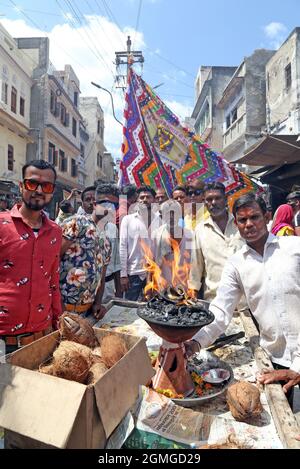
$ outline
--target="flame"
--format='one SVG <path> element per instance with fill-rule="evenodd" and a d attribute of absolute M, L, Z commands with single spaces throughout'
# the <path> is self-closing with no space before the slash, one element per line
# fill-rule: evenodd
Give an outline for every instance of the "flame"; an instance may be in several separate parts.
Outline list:
<path fill-rule="evenodd" d="M 149 246 L 141 240 L 141 246 L 143 250 L 146 263 L 145 263 L 144 267 L 149 274 L 146 287 L 145 286 L 144 293 L 145 297 L 150 296 L 154 293 L 160 292 L 164 290 L 169 286 L 177 287 L 180 286 L 184 288 L 186 298 L 188 298 L 187 287 L 190 268 L 190 264 L 188 261 L 189 255 L 186 251 L 184 254 L 184 261 L 182 265 L 182 262 L 179 243 L 173 238 L 169 237 L 168 240 L 173 252 L 173 260 L 169 261 L 164 259 L 164 264 L 171 271 L 171 286 L 169 283 L 162 275 L 162 270 L 153 259 L 153 255 Z"/>

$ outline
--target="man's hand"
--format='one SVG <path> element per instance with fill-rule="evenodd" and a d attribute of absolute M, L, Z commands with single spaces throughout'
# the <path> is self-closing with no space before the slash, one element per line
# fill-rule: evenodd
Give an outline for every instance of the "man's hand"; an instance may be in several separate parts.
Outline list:
<path fill-rule="evenodd" d="M 193 339 L 190 340 L 185 342 L 184 343 L 185 349 L 187 357 L 189 357 L 196 353 L 200 352 L 201 348 L 200 343 L 197 341 Z"/>
<path fill-rule="evenodd" d="M 92 306 L 92 311 L 95 318 L 99 320 L 103 318 L 107 311 L 105 307 L 98 303 L 94 303 Z"/>
<path fill-rule="evenodd" d="M 284 381 L 287 383 L 283 386 L 283 390 L 286 394 L 289 389 L 296 385 L 300 383 L 300 374 L 292 370 L 288 369 L 286 370 L 281 370 L 265 371 L 258 375 L 257 378 L 258 382 L 262 384 L 270 384 L 279 381 Z"/>
<path fill-rule="evenodd" d="M 121 288 L 122 292 L 126 292 L 129 288 L 129 278 L 127 277 L 121 277 L 120 281 L 121 283 Z"/>

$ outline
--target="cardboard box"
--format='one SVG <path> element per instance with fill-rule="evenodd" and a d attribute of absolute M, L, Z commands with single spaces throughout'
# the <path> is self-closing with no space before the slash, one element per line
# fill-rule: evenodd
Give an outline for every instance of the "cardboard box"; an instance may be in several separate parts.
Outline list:
<path fill-rule="evenodd" d="M 146 384 L 154 374 L 146 348 L 145 339 L 125 334 L 114 332 L 125 340 L 129 349 L 128 353 L 99 379 L 97 383 L 90 386 L 40 373 L 36 371 L 39 365 L 47 360 L 57 346 L 59 338 L 59 333 L 55 332 L 19 350 L 12 354 L 8 363 L 0 365 L 0 426 L 5 428 L 5 447 L 20 448 L 104 448 L 107 439 L 117 426 L 137 399 L 140 384 Z M 96 335 L 100 338 L 110 333 L 110 331 L 94 328 Z"/>

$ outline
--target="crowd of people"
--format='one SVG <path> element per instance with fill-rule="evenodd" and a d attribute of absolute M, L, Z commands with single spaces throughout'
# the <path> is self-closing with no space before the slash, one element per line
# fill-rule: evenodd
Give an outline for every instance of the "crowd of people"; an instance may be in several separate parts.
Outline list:
<path fill-rule="evenodd" d="M 0 217 L 0 337 L 5 343 L 8 354 L 57 328 L 57 320 L 64 310 L 82 315 L 93 324 L 106 314 L 104 304 L 112 297 L 123 297 L 135 301 L 142 298 L 145 285 L 151 281 L 151 263 L 158 267 L 163 281 L 157 288 L 162 288 L 166 285 L 183 286 L 190 296 L 207 300 L 216 319 L 185 344 L 189 354 L 209 345 L 226 330 L 234 311 L 241 302 L 249 308 L 258 327 L 262 346 L 272 361 L 275 371 L 261 375 L 259 379 L 263 384 L 279 380 L 285 382 L 284 389 L 291 401 L 293 385 L 300 383 L 300 192 L 295 191 L 288 195 L 286 203 L 277 209 L 271 223 L 268 209 L 263 199 L 252 193 L 245 194 L 235 201 L 231 212 L 228 207 L 224 185 L 218 182 L 205 184 L 200 180 L 193 180 L 188 185 L 175 187 L 170 198 L 162 187 L 155 192 L 151 187 L 128 185 L 121 190 L 113 183 L 102 183 L 84 189 L 80 194 L 82 204 L 75 213 L 73 201 L 76 189 L 60 205 L 56 220 L 52 221 L 45 214 L 45 209 L 52 199 L 56 181 L 56 171 L 52 165 L 40 159 L 25 164 L 20 184 L 21 202 L 10 209 L 2 202 Z M 174 259 L 180 273 L 184 266 L 189 265 L 187 276 L 173 275 Z"/>

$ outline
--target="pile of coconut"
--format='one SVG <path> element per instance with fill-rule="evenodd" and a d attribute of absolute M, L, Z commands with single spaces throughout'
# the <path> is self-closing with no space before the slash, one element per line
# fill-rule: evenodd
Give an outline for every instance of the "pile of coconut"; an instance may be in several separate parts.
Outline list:
<path fill-rule="evenodd" d="M 93 328 L 87 320 L 75 314 L 69 313 L 65 313 L 61 316 L 59 330 L 61 339 L 58 346 L 54 352 L 50 363 L 44 364 L 39 367 L 39 371 L 43 373 L 89 385 L 91 385 L 98 381 L 101 376 L 127 353 L 128 349 L 126 343 L 121 337 L 111 334 L 107 335 L 102 338 L 100 343 L 94 332 Z"/>

